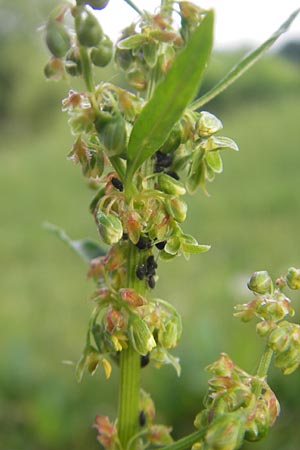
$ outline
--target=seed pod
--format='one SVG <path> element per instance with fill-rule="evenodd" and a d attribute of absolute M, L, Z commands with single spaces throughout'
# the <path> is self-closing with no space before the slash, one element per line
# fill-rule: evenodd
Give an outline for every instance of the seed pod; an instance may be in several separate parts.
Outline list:
<path fill-rule="evenodd" d="M 126 145 L 126 128 L 125 121 L 122 116 L 119 114 L 115 116 L 111 116 L 111 119 L 107 121 L 100 121 L 96 119 L 95 126 L 99 136 L 100 141 L 105 146 L 106 152 L 109 157 L 119 155 L 123 153 L 125 149 Z"/>
<path fill-rule="evenodd" d="M 168 320 L 164 327 L 164 329 L 160 329 L 158 335 L 158 339 L 160 344 L 166 349 L 173 348 L 176 346 L 180 336 L 180 333 L 181 325 L 176 317 L 173 317 Z"/>
<path fill-rule="evenodd" d="M 91 54 L 91 60 L 95 66 L 100 67 L 104 67 L 108 65 L 112 58 L 113 52 L 113 45 L 110 39 L 106 38 L 106 39 L 102 40 L 98 46 L 98 47 L 92 49 Z"/>
<path fill-rule="evenodd" d="M 180 223 L 185 221 L 187 213 L 187 204 L 182 200 L 178 198 L 172 198 L 169 203 L 170 207 L 170 211 L 176 221 Z"/>
<path fill-rule="evenodd" d="M 98 229 L 101 236 L 104 242 L 110 245 L 118 242 L 122 238 L 123 232 L 122 223 L 116 215 L 112 214 L 105 214 L 99 209 L 96 216 L 97 217 Z"/>
<path fill-rule="evenodd" d="M 183 132 L 182 127 L 180 124 L 176 124 L 172 130 L 171 131 L 167 139 L 164 144 L 160 147 L 159 151 L 163 153 L 171 153 L 175 151 L 179 146 L 181 144 L 182 138 L 182 134 Z"/>
<path fill-rule="evenodd" d="M 104 9 L 108 4 L 109 2 L 109 0 L 87 0 L 87 2 L 86 3 L 90 5 L 93 9 L 100 10 Z"/>
<path fill-rule="evenodd" d="M 71 45 L 70 37 L 66 29 L 62 23 L 54 19 L 48 21 L 46 28 L 46 43 L 48 48 L 54 57 L 61 58 L 65 56 Z"/>
<path fill-rule="evenodd" d="M 96 47 L 99 43 L 102 37 L 103 32 L 101 27 L 98 21 L 94 15 L 88 11 L 84 9 L 80 9 L 75 18 L 75 27 L 78 40 L 81 45 L 88 47 Z"/>
<path fill-rule="evenodd" d="M 247 285 L 250 290 L 258 294 L 264 294 L 271 293 L 273 289 L 273 285 L 272 280 L 267 271 L 257 271 L 259 272 L 254 272 L 249 281 Z"/>
<path fill-rule="evenodd" d="M 145 355 L 149 353 L 156 345 L 154 338 L 150 330 L 145 322 L 139 315 L 135 314 L 131 314 L 130 319 L 129 334 L 129 338 L 135 350 L 141 355 Z"/>
<path fill-rule="evenodd" d="M 160 190 L 168 194 L 179 195 L 183 195 L 186 193 L 186 189 L 185 189 L 183 184 L 166 174 L 162 174 L 158 176 L 158 186 Z"/>
<path fill-rule="evenodd" d="M 293 267 L 291 267 L 290 269 L 289 267 L 286 277 L 286 281 L 290 289 L 297 290 L 295 289 L 300 289 L 300 269 L 297 269 Z"/>

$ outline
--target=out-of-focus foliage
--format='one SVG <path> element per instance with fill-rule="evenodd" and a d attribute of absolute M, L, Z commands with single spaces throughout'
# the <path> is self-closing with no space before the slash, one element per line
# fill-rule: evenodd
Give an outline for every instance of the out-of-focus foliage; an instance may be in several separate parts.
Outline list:
<path fill-rule="evenodd" d="M 83 334 L 89 313 L 85 303 L 92 287 L 85 277 L 87 267 L 41 226 L 44 220 L 62 225 L 74 239 L 89 236 L 96 239 L 92 220 L 86 212 L 92 194 L 82 182 L 77 170 L 65 157 L 71 143 L 64 114 L 59 112 L 59 104 L 69 88 L 68 82 L 46 84 L 41 70 L 48 57 L 37 29 L 55 1 L 14 1 L 0 5 L 0 129 L 1 254 L 0 375 L 0 447 L 6 450 L 78 450 L 99 448 L 91 426 L 97 413 L 114 414 L 111 405 L 116 403 L 116 376 L 108 382 L 100 374 L 77 385 L 72 367 L 61 364 L 62 360 L 77 360 L 82 349 Z M 208 377 L 202 368 L 217 358 L 220 351 L 228 351 L 235 361 L 250 371 L 256 367 L 258 361 L 249 359 L 249 355 L 255 354 L 255 331 L 250 342 L 248 326 L 232 318 L 234 304 L 246 301 L 252 296 L 245 289 L 245 282 L 253 270 L 268 270 L 275 276 L 290 266 L 299 266 L 299 241 L 300 207 L 299 200 L 300 134 L 298 122 L 300 105 L 300 83 L 299 64 L 272 53 L 206 109 L 220 115 L 228 133 L 238 142 L 241 152 L 236 158 L 225 158 L 226 176 L 216 180 L 210 190 L 211 198 L 197 196 L 190 201 L 191 213 L 187 231 L 212 245 L 212 250 L 200 259 L 192 255 L 190 262 L 176 261 L 162 265 L 162 272 L 155 293 L 175 302 L 183 317 L 184 333 L 178 353 L 182 361 L 182 377 L 178 380 L 171 369 L 166 368 L 157 374 L 150 368 L 144 371 L 146 389 L 151 390 L 164 422 L 174 425 L 179 436 L 190 429 L 190 425 L 201 403 Z M 270 382 L 282 405 L 282 416 L 266 441 L 255 449 L 293 450 L 298 448 L 300 411 L 298 401 L 300 393 L 300 376 L 298 371 L 287 379 L 274 369 Z M 238 58 L 237 53 L 215 53 L 202 90 L 211 87 Z"/>

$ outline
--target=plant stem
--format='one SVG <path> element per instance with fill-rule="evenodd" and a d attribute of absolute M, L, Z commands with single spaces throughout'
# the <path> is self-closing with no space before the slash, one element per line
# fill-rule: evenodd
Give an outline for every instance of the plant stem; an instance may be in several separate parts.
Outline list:
<path fill-rule="evenodd" d="M 261 358 L 257 372 L 256 376 L 260 379 L 255 382 L 253 390 L 253 392 L 257 397 L 260 393 L 260 392 L 262 384 L 260 380 L 264 380 L 266 378 L 269 368 L 273 354 L 273 350 L 271 348 L 267 347 Z"/>
<path fill-rule="evenodd" d="M 142 15 L 142 11 L 130 0 L 123 0 L 131 7 L 140 15 Z"/>
<path fill-rule="evenodd" d="M 184 450 L 191 447 L 194 443 L 199 442 L 204 436 L 206 432 L 209 427 L 205 427 L 193 433 L 180 439 L 169 445 L 162 448 L 164 449 L 161 450 Z"/>
<path fill-rule="evenodd" d="M 94 84 L 92 74 L 91 66 L 89 56 L 86 47 L 82 46 L 80 46 L 80 52 L 82 67 L 82 74 L 86 85 L 89 92 L 93 93 L 94 91 Z"/>
<path fill-rule="evenodd" d="M 120 370 L 119 393 L 118 427 L 119 439 L 124 450 L 129 441 L 139 430 L 139 424 L 138 420 L 139 414 L 139 402 L 140 380 L 140 356 L 129 343 L 127 349 L 123 349 L 120 356 Z M 140 257 L 139 250 L 129 241 L 129 246 L 127 264 L 127 287 L 133 288 L 142 294 L 145 289 L 144 284 L 139 281 L 135 274 L 137 264 L 138 265 Z"/>

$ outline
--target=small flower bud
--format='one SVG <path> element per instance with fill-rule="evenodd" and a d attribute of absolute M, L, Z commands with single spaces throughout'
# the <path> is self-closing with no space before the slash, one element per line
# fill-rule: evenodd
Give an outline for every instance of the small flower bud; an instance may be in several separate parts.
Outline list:
<path fill-rule="evenodd" d="M 151 351 L 155 346 L 156 348 L 156 343 L 152 334 L 150 330 L 147 325 L 141 317 L 136 314 L 132 314 L 130 317 L 129 338 L 135 350 L 141 355 L 145 355 Z"/>
<path fill-rule="evenodd" d="M 98 21 L 94 15 L 88 11 L 84 9 L 79 9 L 76 14 L 75 21 L 75 25 L 77 37 L 80 44 L 87 47 L 96 47 L 99 43 L 101 39 L 103 34 L 102 29 Z"/>
<path fill-rule="evenodd" d="M 197 128 L 198 133 L 200 137 L 208 137 L 214 134 L 223 128 L 222 122 L 216 117 L 212 114 L 208 112 L 204 111 L 203 111 L 199 114 L 199 118 L 196 126 Z"/>
<path fill-rule="evenodd" d="M 122 238 L 123 232 L 122 224 L 118 217 L 114 214 L 110 214 L 106 215 L 100 210 L 98 210 L 97 215 L 98 230 L 104 242 L 110 245 L 118 242 Z"/>
<path fill-rule="evenodd" d="M 258 294 L 264 294 L 271 293 L 273 289 L 273 285 L 272 280 L 267 271 L 257 271 L 259 272 L 254 272 L 250 279 L 248 283 L 248 288 L 252 291 Z"/>
<path fill-rule="evenodd" d="M 168 194 L 179 195 L 183 195 L 186 193 L 186 189 L 185 189 L 183 184 L 168 175 L 164 174 L 162 174 L 158 176 L 158 186 L 160 190 Z"/>
<path fill-rule="evenodd" d="M 133 306 L 141 306 L 145 304 L 146 303 L 146 299 L 141 295 L 131 288 L 123 288 L 119 290 L 120 295 L 122 300 Z"/>
<path fill-rule="evenodd" d="M 152 425 L 149 430 L 149 434 L 148 432 L 147 437 L 149 440 L 149 442 L 155 446 L 162 446 L 167 445 L 172 443 L 173 441 L 172 437 L 170 435 L 172 428 L 164 426 L 165 425 Z"/>
<path fill-rule="evenodd" d="M 50 19 L 47 24 L 46 29 L 46 43 L 48 48 L 54 57 L 61 58 L 65 56 L 70 47 L 71 43 L 70 37 L 65 27 L 60 21 L 56 20 Z"/>
<path fill-rule="evenodd" d="M 91 60 L 95 66 L 100 67 L 104 67 L 108 65 L 112 58 L 113 50 L 113 45 L 110 39 L 108 38 L 104 38 L 97 47 L 92 49 L 91 54 Z"/>
<path fill-rule="evenodd" d="M 290 289 L 297 290 L 295 289 L 300 289 L 300 269 L 297 269 L 293 267 L 291 267 L 290 269 L 289 267 L 286 277 L 286 281 Z"/>
<path fill-rule="evenodd" d="M 233 416 L 228 414 L 223 416 L 217 423 L 213 424 L 208 430 L 205 436 L 205 442 L 209 448 L 216 450 L 234 450 L 240 447 L 243 437 L 244 432 L 243 429 L 243 424 L 238 414 L 236 414 L 234 418 Z"/>
<path fill-rule="evenodd" d="M 48 62 L 44 68 L 44 74 L 47 79 L 52 80 L 58 81 L 59 80 L 64 76 L 64 65 L 62 60 L 57 58 L 51 58 Z"/>

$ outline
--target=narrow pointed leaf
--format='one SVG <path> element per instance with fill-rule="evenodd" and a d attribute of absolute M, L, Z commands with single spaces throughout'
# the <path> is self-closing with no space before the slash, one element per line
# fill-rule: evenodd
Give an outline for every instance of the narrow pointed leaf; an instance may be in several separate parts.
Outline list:
<path fill-rule="evenodd" d="M 168 136 L 172 128 L 179 119 L 187 106 L 197 92 L 212 47 L 213 33 L 213 12 L 209 11 L 203 21 L 191 36 L 186 46 L 177 57 L 165 78 L 157 87 L 153 96 L 143 109 L 132 130 L 128 146 L 128 151 L 127 184 L 131 180 L 135 172 L 147 158 L 148 158 L 162 145 Z"/>
<path fill-rule="evenodd" d="M 64 242 L 78 254 L 84 261 L 88 262 L 92 259 L 100 256 L 104 256 L 107 252 L 102 248 L 95 242 L 89 239 L 76 240 L 72 240 L 63 229 L 55 225 L 49 223 L 45 223 L 44 225 L 46 229 L 50 231 L 55 234 L 58 238 Z"/>
<path fill-rule="evenodd" d="M 286 32 L 298 14 L 300 9 L 295 10 L 285 22 L 259 47 L 250 53 L 233 67 L 223 79 L 214 87 L 201 97 L 192 103 L 189 107 L 193 110 L 198 109 L 210 101 L 226 89 L 248 70 L 275 42 L 282 34 Z"/>

